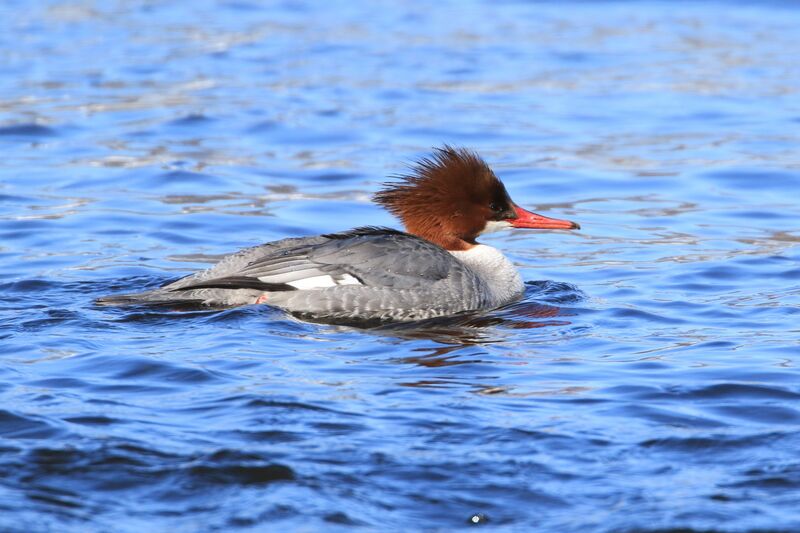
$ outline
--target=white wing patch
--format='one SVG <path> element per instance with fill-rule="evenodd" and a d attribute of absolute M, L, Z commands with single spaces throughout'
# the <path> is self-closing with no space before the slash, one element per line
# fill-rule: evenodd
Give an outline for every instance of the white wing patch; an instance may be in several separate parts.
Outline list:
<path fill-rule="evenodd" d="M 346 273 L 339 276 L 324 275 L 314 276 L 286 283 L 299 290 L 309 290 L 326 288 L 341 285 L 361 285 L 358 279 Z"/>

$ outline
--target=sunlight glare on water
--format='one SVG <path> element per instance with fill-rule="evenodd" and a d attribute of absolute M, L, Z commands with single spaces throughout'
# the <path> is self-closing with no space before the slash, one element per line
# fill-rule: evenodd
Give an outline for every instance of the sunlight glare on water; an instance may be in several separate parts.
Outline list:
<path fill-rule="evenodd" d="M 453 530 L 473 526 L 512 531 L 797 531 L 800 527 L 800 377 L 796 365 L 799 335 L 800 52 L 797 2 L 439 2 L 368 3 L 287 1 L 79 2 L 7 2 L 0 10 L 0 451 L 0 528 L 4 531 L 285 530 Z M 581 232 L 502 232 L 483 237 L 517 263 L 528 288 L 522 301 L 482 315 L 418 326 L 391 326 L 370 330 L 302 322 L 266 306 L 185 311 L 97 307 L 95 297 L 150 288 L 209 265 L 225 253 L 275 239 L 398 223 L 369 200 L 384 180 L 443 142 L 476 150 L 490 163 L 517 203 L 536 212 L 581 223 Z"/>

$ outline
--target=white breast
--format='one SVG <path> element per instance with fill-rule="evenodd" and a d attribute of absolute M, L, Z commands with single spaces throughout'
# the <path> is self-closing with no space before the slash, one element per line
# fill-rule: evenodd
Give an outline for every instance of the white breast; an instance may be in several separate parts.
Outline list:
<path fill-rule="evenodd" d="M 451 251 L 450 253 L 466 265 L 481 278 L 485 281 L 490 293 L 490 298 L 494 306 L 503 305 L 517 299 L 524 291 L 524 286 L 520 274 L 511 262 L 498 250 L 489 246 L 478 244 L 465 251 Z"/>

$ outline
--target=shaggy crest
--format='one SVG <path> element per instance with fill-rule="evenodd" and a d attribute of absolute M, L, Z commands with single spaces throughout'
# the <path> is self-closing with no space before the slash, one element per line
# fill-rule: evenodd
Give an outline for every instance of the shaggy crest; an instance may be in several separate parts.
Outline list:
<path fill-rule="evenodd" d="M 484 230 L 487 220 L 499 220 L 516 217 L 512 203 L 503 185 L 482 158 L 470 150 L 445 145 L 441 148 L 436 148 L 431 157 L 422 158 L 411 167 L 408 174 L 396 176 L 400 181 L 386 183 L 381 191 L 375 194 L 374 200 L 400 219 L 409 232 L 451 250 L 466 249 L 473 245 L 477 236 Z"/>

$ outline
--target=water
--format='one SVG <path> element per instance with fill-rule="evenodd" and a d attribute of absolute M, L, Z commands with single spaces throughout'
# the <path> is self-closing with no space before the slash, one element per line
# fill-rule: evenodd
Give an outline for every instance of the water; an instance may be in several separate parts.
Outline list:
<path fill-rule="evenodd" d="M 243 531 L 458 530 L 476 522 L 496 531 L 800 531 L 800 373 L 797 369 L 800 305 L 800 82 L 797 3 L 713 3 L 385 2 L 10 2 L 0 18 L 0 531 Z M 522 303 L 455 323 L 368 331 L 300 322 L 268 307 L 189 312 L 94 307 L 96 296 L 147 288 L 206 266 L 219 255 L 273 239 L 396 222 L 368 200 L 381 181 L 442 142 L 476 148 L 492 165 L 518 203 L 539 212 L 580 222 L 581 232 L 509 232 L 484 238 L 515 260 L 529 286 Z"/>

